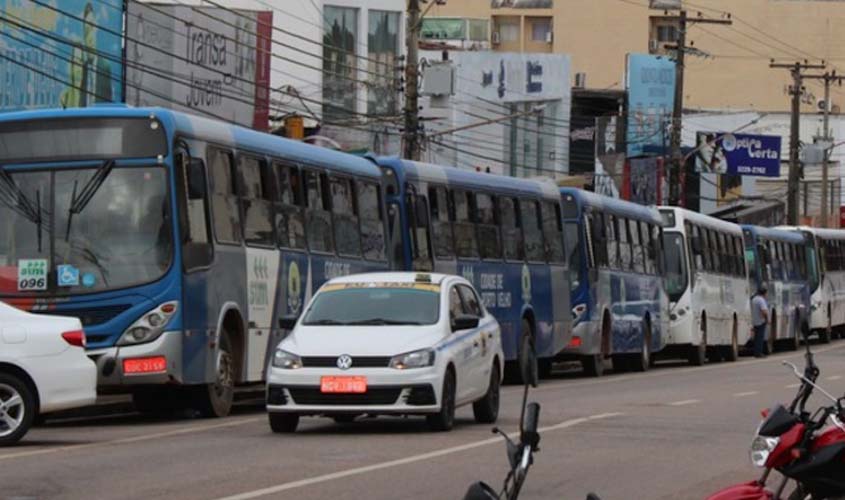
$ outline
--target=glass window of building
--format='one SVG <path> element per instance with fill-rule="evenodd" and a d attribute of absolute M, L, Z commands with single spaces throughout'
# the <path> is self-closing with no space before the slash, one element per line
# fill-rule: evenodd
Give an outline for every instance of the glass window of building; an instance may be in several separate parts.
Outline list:
<path fill-rule="evenodd" d="M 370 10 L 368 14 L 368 56 L 369 78 L 373 83 L 368 89 L 368 113 L 375 115 L 391 115 L 397 113 L 397 100 L 398 94 L 395 83 L 396 73 L 395 69 L 398 65 L 399 49 L 399 35 L 400 13 L 387 11 Z"/>
<path fill-rule="evenodd" d="M 323 51 L 323 112 L 324 118 L 330 119 L 337 118 L 347 118 L 355 112 L 356 97 L 357 61 L 355 54 L 356 47 L 358 40 L 358 10 L 353 8 L 338 7 L 326 5 L 323 10 L 324 26 L 323 42 L 324 46 Z"/>

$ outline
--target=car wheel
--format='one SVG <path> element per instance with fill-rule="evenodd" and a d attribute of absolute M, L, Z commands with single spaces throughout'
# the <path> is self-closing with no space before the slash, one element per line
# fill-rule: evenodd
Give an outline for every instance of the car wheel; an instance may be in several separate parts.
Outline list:
<path fill-rule="evenodd" d="M 6 446 L 16 443 L 28 432 L 35 418 L 35 396 L 30 388 L 19 378 L 10 374 L 0 373 L 0 446 Z"/>
<path fill-rule="evenodd" d="M 580 361 L 585 374 L 590 377 L 601 377 L 604 372 L 604 356 L 601 354 L 596 354 L 590 355 L 581 356 Z"/>
<path fill-rule="evenodd" d="M 500 393 L 500 377 L 498 363 L 497 361 L 492 368 L 487 392 L 483 398 L 473 403 L 473 411 L 474 417 L 477 423 L 488 424 L 496 422 L 499 413 Z"/>
<path fill-rule="evenodd" d="M 216 378 L 214 382 L 196 388 L 195 406 L 204 416 L 214 418 L 225 417 L 230 413 L 234 397 L 235 362 L 232 352 L 230 337 L 228 331 L 223 329 L 220 336 L 220 341 L 216 359 Z"/>
<path fill-rule="evenodd" d="M 456 383 L 454 374 L 450 369 L 446 374 L 444 380 L 441 398 L 441 407 L 439 412 L 435 414 L 426 416 L 427 424 L 432 431 L 447 431 L 451 430 L 454 424 Z"/>
<path fill-rule="evenodd" d="M 297 429 L 300 417 L 296 414 L 288 413 L 272 413 L 268 413 L 269 422 L 271 430 L 275 433 L 294 433 Z"/>

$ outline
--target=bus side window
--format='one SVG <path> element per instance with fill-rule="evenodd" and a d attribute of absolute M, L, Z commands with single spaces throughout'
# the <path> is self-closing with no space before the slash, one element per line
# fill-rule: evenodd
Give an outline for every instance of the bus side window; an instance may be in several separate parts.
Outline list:
<path fill-rule="evenodd" d="M 584 217 L 585 227 L 589 232 L 594 259 L 593 263 L 595 267 L 609 267 L 607 226 L 605 220 L 605 214 L 598 212 L 594 212 Z M 567 231 L 565 237 L 575 239 L 574 243 L 566 242 L 567 247 L 578 246 L 578 237 L 581 224 L 574 223 L 575 231 Z M 571 270 L 572 268 L 572 263 L 567 262 Z M 566 223 L 568 228 L 570 223 Z M 570 252 L 568 256 L 575 252 Z"/>
<path fill-rule="evenodd" d="M 498 197 L 498 203 L 500 222 L 502 229 L 502 237 L 504 249 L 504 255 L 507 260 L 518 261 L 524 260 L 524 253 L 523 234 L 517 216 L 517 207 L 514 199 L 506 197 Z"/>
<path fill-rule="evenodd" d="M 629 229 L 631 250 L 632 266 L 632 270 L 637 273 L 644 273 L 644 254 L 639 233 L 639 223 L 635 220 L 629 220 L 628 223 Z"/>
<path fill-rule="evenodd" d="M 478 240 L 479 244 L 480 255 L 482 259 L 491 259 L 500 260 L 502 257 L 502 252 L 499 227 L 497 224 L 493 199 L 491 195 L 484 193 L 477 193 L 475 196 L 475 202 Z"/>
<path fill-rule="evenodd" d="M 307 170 L 303 172 L 305 180 L 306 214 L 307 233 L 308 245 L 312 252 L 333 253 L 333 235 L 331 214 L 329 210 L 329 199 L 326 175 L 312 171 Z"/>
<path fill-rule="evenodd" d="M 641 244 L 643 248 L 645 263 L 645 273 L 651 275 L 655 274 L 655 260 L 657 253 L 655 246 L 654 247 L 655 240 L 652 239 L 652 232 L 649 224 L 644 221 L 640 221 L 640 228 Z"/>
<path fill-rule="evenodd" d="M 229 244 L 241 244 L 241 225 L 234 171 L 234 165 L 231 153 L 212 148 L 209 148 L 207 152 L 212 188 L 211 201 L 213 226 L 217 242 Z"/>
<path fill-rule="evenodd" d="M 545 262 L 545 252 L 539 211 L 537 202 L 533 200 L 520 200 L 519 204 L 520 208 L 520 217 L 523 229 L 525 241 L 525 249 L 526 259 L 530 262 Z"/>
<path fill-rule="evenodd" d="M 339 255 L 357 257 L 361 255 L 361 244 L 359 230 L 359 221 L 357 207 L 353 194 L 352 179 L 330 176 L 329 181 L 331 196 L 331 206 L 333 217 L 334 234 L 336 248 Z"/>
<path fill-rule="evenodd" d="M 468 198 L 468 193 L 464 191 L 454 190 L 453 196 L 455 211 L 455 221 L 454 225 L 455 243 L 456 250 L 458 257 L 465 258 L 478 258 L 478 248 L 474 225 L 471 216 L 470 200 Z"/>
<path fill-rule="evenodd" d="M 213 249 L 209 236 L 211 231 L 208 219 L 208 195 L 205 165 L 201 159 L 195 158 L 189 159 L 185 154 L 176 154 L 175 163 L 178 173 L 177 194 L 182 251 L 183 267 L 186 272 L 210 265 L 213 259 Z"/>
<path fill-rule="evenodd" d="M 630 237 L 628 230 L 628 220 L 624 217 L 618 217 L 618 233 L 620 270 L 627 271 L 632 270 Z"/>
<path fill-rule="evenodd" d="M 616 216 L 608 214 L 605 217 L 605 221 L 607 232 L 607 241 L 606 239 L 609 267 L 612 269 L 620 269 L 619 258 L 619 251 L 617 238 L 618 226 L 616 220 Z"/>
<path fill-rule="evenodd" d="M 446 188 L 442 186 L 430 186 L 428 191 L 431 214 L 431 223 L 433 235 L 433 243 L 435 256 L 439 259 L 445 259 L 450 260 L 455 258 L 454 238 Z"/>
<path fill-rule="evenodd" d="M 253 157 L 240 155 L 238 159 L 238 171 L 240 176 L 241 190 L 241 197 L 240 202 L 244 220 L 244 238 L 247 245 L 273 246 L 275 238 L 272 220 L 272 200 L 271 178 L 269 178 L 266 162 Z"/>
<path fill-rule="evenodd" d="M 543 232 L 546 244 L 547 260 L 552 263 L 561 263 L 564 261 L 563 238 L 563 230 L 559 203 L 543 202 L 541 206 L 543 222 Z"/>
<path fill-rule="evenodd" d="M 406 205 L 408 224 L 411 240 L 411 250 L 414 270 L 423 271 L 431 271 L 433 268 L 433 264 L 430 251 L 428 221 L 428 210 L 425 196 L 413 194 L 409 189 L 406 198 Z"/>
<path fill-rule="evenodd" d="M 718 255 L 719 271 L 723 274 L 729 275 L 733 272 L 731 270 L 732 264 L 727 247 L 724 233 L 723 233 L 717 231 L 713 233 L 717 236 L 718 248 Z"/>
<path fill-rule="evenodd" d="M 366 181 L 356 181 L 357 204 L 360 222 L 363 255 L 366 260 L 384 261 L 386 257 L 386 241 L 382 213 L 381 193 L 378 184 Z"/>
<path fill-rule="evenodd" d="M 305 250 L 306 246 L 305 223 L 301 173 L 297 167 L 285 165 L 280 163 L 274 163 L 279 185 L 276 209 L 276 219 L 275 224 L 278 245 L 284 248 Z"/>

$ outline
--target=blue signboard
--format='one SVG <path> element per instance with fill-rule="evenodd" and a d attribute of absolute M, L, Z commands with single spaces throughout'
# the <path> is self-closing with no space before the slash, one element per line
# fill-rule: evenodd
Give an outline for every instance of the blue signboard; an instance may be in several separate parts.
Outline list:
<path fill-rule="evenodd" d="M 657 56 L 645 54 L 628 54 L 627 63 L 626 86 L 628 90 L 628 109 L 626 138 L 627 144 L 627 153 L 629 157 L 642 155 L 646 146 L 668 147 L 675 88 L 675 63 L 665 56 Z"/>
<path fill-rule="evenodd" d="M 85 107 L 100 102 L 122 102 L 122 55 L 121 36 L 123 24 L 123 0 L 66 0 L 36 3 L 28 0 L 0 0 L 0 12 L 4 18 L 0 26 L 0 111 L 50 107 Z"/>
<path fill-rule="evenodd" d="M 774 177 L 780 177 L 781 153 L 781 136 L 752 135 L 748 134 L 699 132 L 697 135 L 696 170 L 703 173 L 713 173 L 733 175 L 744 175 Z"/>

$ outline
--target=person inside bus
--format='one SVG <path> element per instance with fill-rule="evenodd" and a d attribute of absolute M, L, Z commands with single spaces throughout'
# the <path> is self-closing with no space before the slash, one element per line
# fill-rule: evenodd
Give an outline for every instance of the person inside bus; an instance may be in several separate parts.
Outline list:
<path fill-rule="evenodd" d="M 753 353 L 756 358 L 761 358 L 765 356 L 764 351 L 764 347 L 769 313 L 767 301 L 767 289 L 765 285 L 761 285 L 756 294 L 751 300 L 751 307 L 752 321 L 754 333 L 753 344 Z"/>

